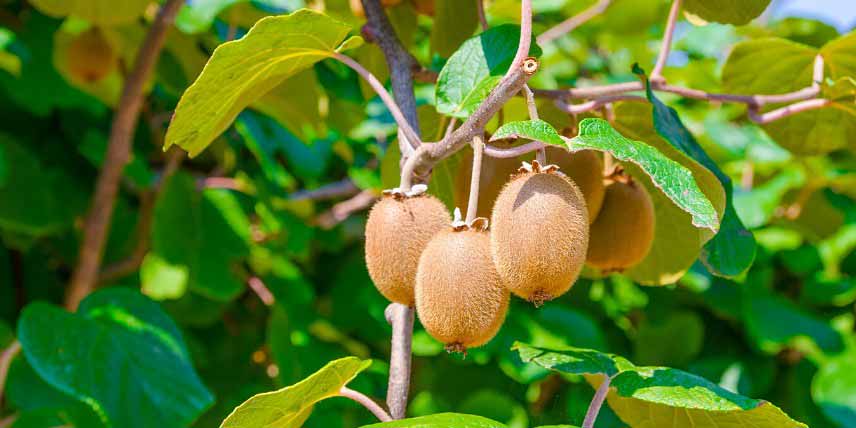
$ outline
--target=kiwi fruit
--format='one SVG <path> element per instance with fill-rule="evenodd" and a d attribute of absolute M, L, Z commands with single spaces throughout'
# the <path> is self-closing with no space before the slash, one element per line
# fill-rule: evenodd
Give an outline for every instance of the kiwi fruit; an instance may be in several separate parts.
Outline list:
<path fill-rule="evenodd" d="M 420 321 L 430 335 L 444 344 L 448 352 L 464 352 L 468 349 L 485 344 L 495 336 L 504 321 L 510 298 L 508 290 L 503 287 L 491 258 L 489 233 L 483 228 L 466 226 L 449 228 L 437 234 L 428 244 L 421 256 L 416 278 L 416 311 Z"/>
<path fill-rule="evenodd" d="M 356 16 L 361 18 L 365 18 L 365 12 L 361 0 L 350 0 L 349 2 L 352 13 Z M 394 6 L 400 4 L 403 0 L 381 0 L 381 5 L 385 8 Z"/>
<path fill-rule="evenodd" d="M 591 224 L 591 241 L 588 249 L 587 264 L 606 272 L 620 272 L 637 264 L 644 259 L 650 250 L 653 242 L 655 223 L 654 207 L 650 196 L 645 187 L 619 169 L 607 178 L 603 205 L 597 219 Z"/>
<path fill-rule="evenodd" d="M 383 198 L 374 204 L 369 214 L 366 226 L 366 241 L 365 254 L 367 267 L 371 278 L 379 292 L 390 301 L 412 306 L 415 302 L 414 295 L 414 285 L 420 256 L 428 243 L 434 235 L 448 227 L 450 216 L 444 204 L 435 197 L 425 194 L 414 196 L 407 196 L 400 193 L 385 192 Z"/>
<path fill-rule="evenodd" d="M 545 149 L 548 162 L 558 166 L 561 172 L 568 176 L 579 188 L 585 198 L 590 223 L 595 220 L 601 208 L 605 194 L 604 175 L 604 163 L 600 154 L 593 150 L 583 150 L 571 153 L 563 148 L 556 146 L 550 146 Z"/>
<path fill-rule="evenodd" d="M 520 165 L 520 161 L 514 158 L 496 158 L 484 156 L 482 162 L 482 169 L 480 175 L 480 180 L 477 215 L 479 217 L 489 217 L 495 201 L 500 192 L 512 175 L 516 173 Z M 462 159 L 455 178 L 454 197 L 455 206 L 467 206 L 469 197 L 472 170 L 473 152 L 467 149 Z"/>
<path fill-rule="evenodd" d="M 504 188 L 495 202 L 491 220 L 491 253 L 499 275 L 506 287 L 513 293 L 539 306 L 567 292 L 578 277 L 583 267 L 589 242 L 589 220 L 584 198 L 578 187 L 552 165 L 542 169 L 536 160 L 531 165 L 524 163 L 524 167 Z"/>
<path fill-rule="evenodd" d="M 67 56 L 67 62 L 69 73 L 75 78 L 88 83 L 96 82 L 106 77 L 115 69 L 118 60 L 116 52 L 101 32 L 96 26 L 75 36 L 68 47 Z"/>

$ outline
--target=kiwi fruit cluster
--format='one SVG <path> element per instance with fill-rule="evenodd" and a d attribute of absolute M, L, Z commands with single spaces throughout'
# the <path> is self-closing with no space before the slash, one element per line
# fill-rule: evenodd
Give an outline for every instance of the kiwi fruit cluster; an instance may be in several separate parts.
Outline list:
<path fill-rule="evenodd" d="M 67 55 L 67 65 L 69 73 L 76 79 L 88 83 L 92 83 L 102 80 L 115 70 L 118 60 L 117 54 L 100 29 L 94 27 L 75 36 L 68 46 Z"/>
<path fill-rule="evenodd" d="M 483 217 L 467 222 L 461 221 L 459 209 L 450 225 L 449 213 L 441 201 L 425 193 L 426 187 L 415 186 L 411 192 L 387 191 L 371 210 L 366 228 L 366 260 L 370 275 L 379 291 L 389 300 L 414 307 L 427 332 L 445 345 L 449 352 L 461 352 L 485 344 L 496 335 L 505 320 L 511 293 L 539 306 L 566 293 L 576 281 L 586 264 L 605 273 L 620 272 L 641 262 L 650 250 L 655 226 L 653 203 L 646 189 L 617 166 L 604 178 L 604 159 L 594 151 L 569 152 L 560 148 L 548 148 L 547 153 L 556 164 L 543 166 L 537 161 L 512 161 L 489 158 L 483 160 L 479 197 L 479 213 L 490 213 L 490 221 Z M 458 174 L 456 205 L 466 205 L 461 189 L 468 188 L 472 164 L 465 159 Z"/>

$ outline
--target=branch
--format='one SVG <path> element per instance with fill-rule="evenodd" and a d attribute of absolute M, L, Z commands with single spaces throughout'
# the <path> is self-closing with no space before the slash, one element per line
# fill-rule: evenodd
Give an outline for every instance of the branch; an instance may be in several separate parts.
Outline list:
<path fill-rule="evenodd" d="M 681 0 L 673 0 L 673 2 L 669 14 L 661 45 L 661 48 L 654 67 L 651 73 L 650 78 L 651 81 L 665 81 L 662 75 L 671 47 L 676 24 L 681 5 Z"/>
<path fill-rule="evenodd" d="M 583 422 L 582 428 L 593 428 L 600 409 L 609 391 L 609 387 L 611 380 L 610 376 L 605 376 L 605 380 L 600 385 L 591 401 Z"/>
<path fill-rule="evenodd" d="M 275 302 L 275 298 L 271 291 L 267 287 L 261 279 L 255 276 L 251 276 L 247 281 L 248 286 L 252 289 L 262 302 L 267 306 L 272 306 Z"/>
<path fill-rule="evenodd" d="M 471 224 L 476 217 L 478 208 L 478 203 L 483 154 L 485 146 L 482 136 L 476 136 L 472 142 L 473 156 L 472 169 L 469 198 L 466 216 L 466 220 L 467 224 Z"/>
<path fill-rule="evenodd" d="M 392 421 L 392 417 L 379 405 L 372 399 L 359 392 L 343 386 L 339 391 L 339 395 L 350 399 L 360 404 L 372 413 L 382 422 Z"/>
<path fill-rule="evenodd" d="M 15 340 L 0 354 L 0 403 L 2 403 L 4 388 L 5 390 L 5 384 L 11 363 L 14 358 L 21 350 L 21 345 L 19 341 Z"/>
<path fill-rule="evenodd" d="M 318 201 L 336 199 L 343 197 L 349 197 L 359 192 L 359 188 L 349 179 L 344 179 L 337 182 L 327 184 L 312 190 L 303 190 L 292 193 L 288 198 L 293 201 L 300 201 L 309 200 Z"/>
<path fill-rule="evenodd" d="M 112 218 L 122 172 L 129 159 L 133 140 L 133 134 L 139 115 L 143 99 L 143 89 L 151 74 L 164 44 L 167 32 L 180 6 L 184 4 L 184 0 L 167 0 L 159 12 L 138 52 L 134 67 L 127 79 L 113 121 L 105 160 L 97 181 L 89 212 L 85 220 L 78 262 L 73 274 L 66 297 L 66 307 L 71 310 L 75 310 L 82 299 L 94 289 L 103 256 L 107 236 Z"/>
<path fill-rule="evenodd" d="M 315 223 L 325 229 L 331 229 L 352 215 L 356 212 L 361 211 L 368 208 L 374 204 L 378 197 L 373 191 L 368 190 L 364 190 L 351 198 L 336 204 L 328 211 L 319 215 Z"/>
<path fill-rule="evenodd" d="M 360 64 L 348 56 L 338 53 L 333 53 L 333 58 L 337 59 L 351 68 L 367 81 L 372 88 L 378 95 L 390 111 L 392 115 L 399 127 L 399 131 L 403 132 L 404 136 L 410 143 L 413 148 L 417 147 L 421 144 L 421 140 L 403 111 L 399 107 L 386 90 L 381 82 L 369 71 Z M 408 78 L 412 87 L 412 81 L 408 76 Z"/>
<path fill-rule="evenodd" d="M 798 113 L 817 109 L 829 106 L 833 104 L 832 100 L 818 98 L 802 101 L 765 113 L 759 113 L 757 109 L 753 108 L 749 108 L 748 115 L 753 122 L 760 124 L 766 124 Z"/>
<path fill-rule="evenodd" d="M 532 91 L 528 85 L 524 85 L 522 91 L 527 104 L 528 113 L 531 120 L 539 120 L 539 116 L 536 104 L 534 95 Z M 537 149 L 536 154 L 536 160 L 542 165 L 546 165 L 546 151 L 544 147 Z"/>
<path fill-rule="evenodd" d="M 620 101 L 630 101 L 647 102 L 647 99 L 641 96 L 633 95 L 613 95 L 611 96 L 607 96 L 579 104 L 569 104 L 560 99 L 555 101 L 555 105 L 561 110 L 571 114 L 580 114 L 594 110 L 596 110 L 608 104 Z"/>
<path fill-rule="evenodd" d="M 531 45 L 532 33 L 532 0 L 523 0 L 521 3 L 521 15 L 520 30 L 521 32 L 517 50 L 515 56 L 507 73 L 505 74 L 504 79 L 509 79 L 516 70 L 523 65 L 524 60 L 528 58 Z"/>
<path fill-rule="evenodd" d="M 489 30 L 489 25 L 487 21 L 485 11 L 484 4 L 484 0 L 475 0 L 477 6 L 478 18 L 483 31 Z"/>
<path fill-rule="evenodd" d="M 574 16 L 573 16 L 551 28 L 539 35 L 536 40 L 539 45 L 543 45 L 552 41 L 570 32 L 596 16 L 604 12 L 611 2 L 611 0 L 600 0 L 587 9 Z"/>
<path fill-rule="evenodd" d="M 379 0 L 362 0 L 363 6 L 367 20 L 367 24 L 371 29 L 373 36 L 383 53 L 390 70 L 390 76 L 393 94 L 396 101 L 408 123 L 412 135 L 404 134 L 409 142 L 411 147 L 415 148 L 419 146 L 418 130 L 419 126 L 412 73 L 420 67 L 411 54 L 403 47 L 381 5 Z"/>
<path fill-rule="evenodd" d="M 128 275 L 138 270 L 150 246 L 150 237 L 156 202 L 162 191 L 164 185 L 177 170 L 184 158 L 184 152 L 174 148 L 168 152 L 166 166 L 151 190 L 144 192 L 141 196 L 140 208 L 135 232 L 136 243 L 128 257 L 103 268 L 98 277 L 98 284 L 106 283 Z"/>
<path fill-rule="evenodd" d="M 402 420 L 405 416 L 410 385 L 411 363 L 411 352 L 414 317 L 414 309 L 398 303 L 392 303 L 385 309 L 385 317 L 392 327 L 391 349 L 387 403 L 392 418 Z"/>

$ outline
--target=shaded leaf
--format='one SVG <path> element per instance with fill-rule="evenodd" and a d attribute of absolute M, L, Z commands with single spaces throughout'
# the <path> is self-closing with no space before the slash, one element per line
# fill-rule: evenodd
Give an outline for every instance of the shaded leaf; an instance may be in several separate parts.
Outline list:
<path fill-rule="evenodd" d="M 165 427 L 183 427 L 188 425 L 213 403 L 213 397 L 196 375 L 182 337 L 173 321 L 154 303 L 131 290 L 115 288 L 93 293 L 82 302 L 76 314 L 72 314 L 52 305 L 41 303 L 30 304 L 22 314 L 18 329 L 18 336 L 27 360 L 41 377 L 54 387 L 86 403 L 101 416 L 106 425 L 120 427 L 144 427 L 154 425 Z M 138 397 L 133 400 L 116 400 L 116 397 Z"/>
<path fill-rule="evenodd" d="M 361 360 L 355 357 L 347 357 L 329 363 L 318 371 L 301 382 L 279 390 L 255 395 L 233 410 L 220 426 L 222 428 L 298 428 L 305 422 L 317 402 L 338 395 L 340 389 L 351 381 L 358 374 L 371 365 L 371 360 Z"/>
<path fill-rule="evenodd" d="M 823 362 L 813 380 L 811 386 L 811 396 L 827 417 L 838 423 L 843 427 L 856 426 L 856 349 L 852 345 L 847 351 L 837 355 Z"/>
<path fill-rule="evenodd" d="M 121 24 L 130 22 L 142 15 L 146 8 L 150 4 L 150 0 L 125 0 L 117 2 L 113 0 L 32 0 L 30 3 L 42 12 L 48 15 L 60 18 L 70 16 L 81 18 L 94 24 L 109 25 Z"/>
<path fill-rule="evenodd" d="M 478 19 L 478 14 L 475 2 L 462 2 L 458 0 L 434 0 L 434 20 L 430 37 L 431 51 L 436 53 L 443 57 L 448 57 L 454 53 L 465 40 L 472 36 L 477 27 Z"/>
<path fill-rule="evenodd" d="M 255 24 L 242 39 L 222 44 L 216 49 L 202 73 L 182 97 L 177 107 L 166 136 L 165 149 L 176 143 L 192 155 L 196 155 L 229 126 L 241 110 L 280 84 L 286 79 L 310 67 L 315 63 L 331 56 L 343 41 L 350 29 L 347 25 L 314 11 L 303 9 L 288 15 L 264 18 Z"/>

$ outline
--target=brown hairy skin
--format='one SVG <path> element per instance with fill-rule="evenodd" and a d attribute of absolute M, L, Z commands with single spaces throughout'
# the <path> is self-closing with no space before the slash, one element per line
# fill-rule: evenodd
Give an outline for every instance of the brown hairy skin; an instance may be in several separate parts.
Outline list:
<path fill-rule="evenodd" d="M 414 305 L 414 285 L 420 256 L 428 243 L 435 234 L 447 228 L 450 221 L 450 215 L 444 204 L 433 196 L 422 195 L 414 197 L 403 197 L 386 196 L 375 204 L 370 212 L 366 226 L 366 262 L 370 276 L 378 290 L 388 300 L 410 306 Z"/>
<path fill-rule="evenodd" d="M 495 204 L 491 221 L 491 252 L 499 274 L 504 284 L 512 293 L 539 305 L 567 292 L 579 276 L 584 264 L 589 240 L 589 226 L 588 213 L 582 193 L 573 183 L 559 173 L 522 173 L 509 182 L 499 196 Z"/>
<path fill-rule="evenodd" d="M 571 153 L 560 147 L 551 146 L 546 148 L 547 159 L 549 163 L 555 164 L 560 167 L 560 171 L 566 175 L 577 185 L 584 196 L 589 216 L 590 223 L 594 221 L 601 209 L 605 193 L 605 187 L 603 177 L 604 164 L 601 155 L 595 150 L 583 150 Z"/>
<path fill-rule="evenodd" d="M 516 174 L 520 164 L 520 160 L 513 158 L 495 158 L 484 156 L 482 162 L 482 168 L 480 176 L 480 180 L 477 217 L 489 217 L 495 201 L 501 191 L 512 175 Z M 456 207 L 466 207 L 469 199 L 473 156 L 472 150 L 467 149 L 460 163 L 455 180 L 454 199 Z"/>
<path fill-rule="evenodd" d="M 79 34 L 69 43 L 67 54 L 67 62 L 69 73 L 79 80 L 90 83 L 103 79 L 115 69 L 117 61 L 117 54 L 98 28 L 95 27 Z"/>
<path fill-rule="evenodd" d="M 451 352 L 465 352 L 467 348 L 483 345 L 495 336 L 504 321 L 510 298 L 509 293 L 501 284 L 490 255 L 490 240 L 488 232 L 470 229 L 458 231 L 451 230 L 446 228 L 432 239 L 421 256 L 416 281 L 416 308 L 418 317 L 429 334 L 446 345 L 446 349 Z"/>
<path fill-rule="evenodd" d="M 644 186 L 626 176 L 620 176 L 616 179 L 607 180 L 606 192 L 602 209 L 597 219 L 591 226 L 591 241 L 588 251 L 587 264 L 607 272 L 620 272 L 637 264 L 645 258 L 651 248 L 654 236 L 655 220 L 653 204 L 650 196 Z"/>

